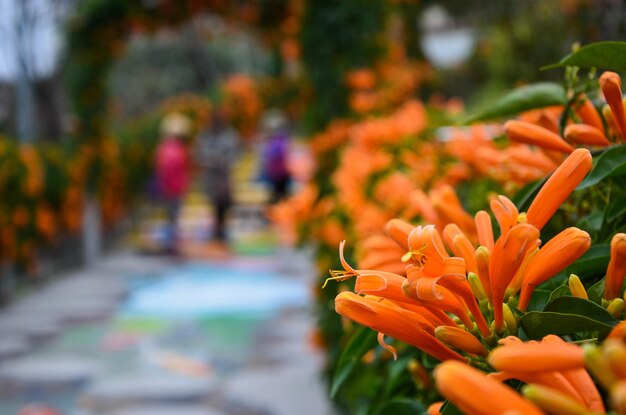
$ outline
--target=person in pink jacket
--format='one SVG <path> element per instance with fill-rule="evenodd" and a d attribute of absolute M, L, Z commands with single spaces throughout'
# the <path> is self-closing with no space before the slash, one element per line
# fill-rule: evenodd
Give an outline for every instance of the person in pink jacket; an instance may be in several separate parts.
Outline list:
<path fill-rule="evenodd" d="M 191 162 L 186 142 L 191 132 L 191 123 L 187 117 L 178 113 L 171 113 L 164 117 L 161 128 L 161 139 L 156 149 L 155 156 L 155 175 L 159 196 L 166 206 L 168 219 L 164 245 L 166 252 L 171 253 L 176 253 L 178 240 L 177 233 L 177 222 L 181 201 L 189 183 L 191 170 Z"/>

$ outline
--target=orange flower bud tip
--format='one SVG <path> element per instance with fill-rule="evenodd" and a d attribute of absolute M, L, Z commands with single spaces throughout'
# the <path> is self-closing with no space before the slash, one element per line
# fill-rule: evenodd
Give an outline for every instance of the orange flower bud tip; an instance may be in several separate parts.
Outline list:
<path fill-rule="evenodd" d="M 444 402 L 440 401 L 441 402 L 436 402 L 430 405 L 427 410 L 427 415 L 439 415 L 441 414 L 441 410 L 443 406 Z"/>

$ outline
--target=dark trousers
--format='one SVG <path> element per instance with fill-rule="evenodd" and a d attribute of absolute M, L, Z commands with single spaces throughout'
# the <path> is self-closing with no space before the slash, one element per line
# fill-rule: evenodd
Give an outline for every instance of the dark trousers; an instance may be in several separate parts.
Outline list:
<path fill-rule="evenodd" d="M 214 226 L 213 239 L 224 243 L 227 239 L 226 226 L 226 218 L 227 214 L 230 204 L 219 201 L 213 201 L 214 209 Z"/>

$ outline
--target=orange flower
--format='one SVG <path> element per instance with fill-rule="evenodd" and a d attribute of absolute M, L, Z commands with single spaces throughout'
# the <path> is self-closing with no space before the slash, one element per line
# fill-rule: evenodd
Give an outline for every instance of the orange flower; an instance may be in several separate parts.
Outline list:
<path fill-rule="evenodd" d="M 437 388 L 442 395 L 451 401 L 464 413 L 468 415 L 487 415 L 511 413 L 530 415 L 543 413 L 536 406 L 519 395 L 512 389 L 489 377 L 480 371 L 460 362 L 448 361 L 437 366 L 434 372 Z"/>
<path fill-rule="evenodd" d="M 414 313 L 401 308 L 389 301 L 375 297 L 363 297 L 348 291 L 339 294 L 335 300 L 335 308 L 337 313 L 379 332 L 414 346 L 440 360 L 446 360 L 451 359 L 464 361 L 463 357 L 450 349 L 417 324 Z"/>
<path fill-rule="evenodd" d="M 503 310 L 502 305 L 505 291 L 528 252 L 534 249 L 539 242 L 539 231 L 534 226 L 527 224 L 517 224 L 504 237 L 500 237 L 496 243 L 490 258 L 489 269 L 496 330 L 500 331 L 503 327 Z"/>
<path fill-rule="evenodd" d="M 475 227 L 473 219 L 464 209 L 454 189 L 449 185 L 443 185 L 431 193 L 431 201 L 434 209 L 443 221 L 445 224 L 452 223 L 456 224 L 472 238 L 475 236 Z"/>
<path fill-rule="evenodd" d="M 602 131 L 593 126 L 585 124 L 571 124 L 565 128 L 564 135 L 565 138 L 572 143 L 576 144 L 605 147 L 611 144 Z"/>
<path fill-rule="evenodd" d="M 540 342 L 522 342 L 510 343 L 499 347 L 491 351 L 488 360 L 489 364 L 498 370 L 515 373 L 538 372 L 563 371 L 584 368 L 584 353 L 581 347 L 563 342 L 559 343 L 548 341 L 542 341 Z"/>
<path fill-rule="evenodd" d="M 455 256 L 465 259 L 466 271 L 476 273 L 477 269 L 475 257 L 475 248 L 465 234 L 454 224 L 448 224 L 444 229 L 443 234 L 445 243 L 453 252 Z"/>
<path fill-rule="evenodd" d="M 499 224 L 502 236 L 505 236 L 514 225 L 517 224 L 519 213 L 517 208 L 513 202 L 505 196 L 499 195 L 498 197 L 491 200 L 490 205 L 491 209 L 495 216 Z"/>
<path fill-rule="evenodd" d="M 493 304 L 491 289 L 490 274 L 489 266 L 490 258 L 490 252 L 483 245 L 477 249 L 475 254 L 478 272 L 478 276 L 488 298 L 490 304 Z"/>
<path fill-rule="evenodd" d="M 434 330 L 435 337 L 444 343 L 449 346 L 475 355 L 486 356 L 488 353 L 482 343 L 474 336 L 465 330 L 456 326 L 439 326 Z"/>
<path fill-rule="evenodd" d="M 360 259 L 358 263 L 359 268 L 364 269 L 375 269 L 390 272 L 401 275 L 405 274 L 406 263 L 401 262 L 401 257 L 406 251 L 401 248 L 394 240 L 384 235 L 372 235 L 363 241 L 360 247 L 359 254 Z"/>
<path fill-rule="evenodd" d="M 527 122 L 515 120 L 509 120 L 504 125 L 505 131 L 509 139 L 514 142 L 523 143 L 537 146 L 545 149 L 557 151 L 564 153 L 570 153 L 575 149 L 563 140 L 559 135 L 547 129 Z"/>
<path fill-rule="evenodd" d="M 489 214 L 485 211 L 481 210 L 482 211 L 477 212 L 474 218 L 478 236 L 478 240 L 481 245 L 487 248 L 490 253 L 493 249 L 494 239 L 491 218 Z"/>
<path fill-rule="evenodd" d="M 620 297 L 622 292 L 622 287 L 626 273 L 626 233 L 618 233 L 612 238 L 611 245 L 611 250 L 610 261 L 607 270 L 605 281 L 605 285 L 604 298 L 609 300 Z"/>
<path fill-rule="evenodd" d="M 621 134 L 622 138 L 626 138 L 626 115 L 622 101 L 621 80 L 618 74 L 614 72 L 606 71 L 599 77 L 600 86 L 606 101 L 611 109 L 614 119 Z"/>
<path fill-rule="evenodd" d="M 540 229 L 544 226 L 564 201 L 583 179 L 591 169 L 592 165 L 592 157 L 589 150 L 580 148 L 574 151 L 554 172 L 542 187 L 529 208 L 527 212 L 527 222 Z"/>
<path fill-rule="evenodd" d="M 444 262 L 444 258 L 449 257 L 438 231 L 436 230 L 434 225 L 427 225 L 414 227 L 408 237 L 408 247 L 409 255 L 405 259 L 411 260 L 419 266 L 417 267 L 424 268 L 428 263 L 427 272 L 432 276 L 437 276 L 443 274 Z"/>
<path fill-rule="evenodd" d="M 589 125 L 594 127 L 600 131 L 604 131 L 604 126 L 601 118 L 598 112 L 591 101 L 587 97 L 583 95 L 582 98 L 582 102 L 576 111 L 578 115 L 585 124 Z"/>
<path fill-rule="evenodd" d="M 386 227 L 386 232 L 388 236 L 392 238 L 395 242 L 405 250 L 408 250 L 408 239 L 409 233 L 413 230 L 414 226 L 409 223 L 399 219 L 392 219 L 387 222 Z"/>
<path fill-rule="evenodd" d="M 579 229 L 574 227 L 570 227 L 561 232 L 552 239 L 538 251 L 529 264 L 524 276 L 522 288 L 518 306 L 520 310 L 525 311 L 531 296 L 536 286 L 548 280 L 573 262 L 588 250 L 591 244 L 591 239 L 588 233 Z"/>

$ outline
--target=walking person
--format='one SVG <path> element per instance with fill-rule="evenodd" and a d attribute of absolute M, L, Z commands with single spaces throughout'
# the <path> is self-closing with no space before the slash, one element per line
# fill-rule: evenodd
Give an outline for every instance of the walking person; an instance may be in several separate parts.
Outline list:
<path fill-rule="evenodd" d="M 262 175 L 264 180 L 268 182 L 270 186 L 270 196 L 269 203 L 274 204 L 286 198 L 289 194 L 291 182 L 291 174 L 288 167 L 288 163 L 290 139 L 286 126 L 286 121 L 283 115 L 276 111 L 268 115 L 265 125 L 267 140 L 262 151 L 263 169 Z"/>
<path fill-rule="evenodd" d="M 178 238 L 178 216 L 182 198 L 188 186 L 191 164 L 187 144 L 191 134 L 191 122 L 185 115 L 178 113 L 170 113 L 163 120 L 161 126 L 161 138 L 157 146 L 155 154 L 155 175 L 158 194 L 160 199 L 165 206 L 167 214 L 167 221 L 163 246 L 166 253 L 175 254 L 179 253 Z"/>
<path fill-rule="evenodd" d="M 213 230 L 211 239 L 214 243 L 214 248 L 223 252 L 228 252 L 228 236 L 226 223 L 228 214 L 233 202 L 231 175 L 232 167 L 238 154 L 239 142 L 235 130 L 228 126 L 222 113 L 218 108 L 213 114 L 210 127 L 199 136 L 197 156 L 196 161 L 201 170 L 204 181 L 203 186 L 207 196 L 213 207 Z"/>

